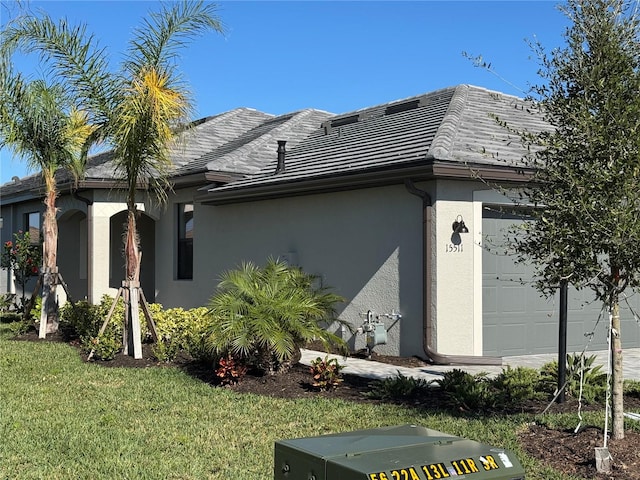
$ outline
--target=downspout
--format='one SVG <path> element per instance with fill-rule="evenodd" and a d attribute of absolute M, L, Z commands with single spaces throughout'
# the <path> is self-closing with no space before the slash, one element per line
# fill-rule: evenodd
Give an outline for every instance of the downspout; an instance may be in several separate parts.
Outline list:
<path fill-rule="evenodd" d="M 93 201 L 84 197 L 80 196 L 75 188 L 71 188 L 71 193 L 72 197 L 86 204 L 87 206 L 87 282 L 87 299 L 89 304 L 93 304 L 93 270 L 91 262 L 93 261 L 93 205 Z"/>
<path fill-rule="evenodd" d="M 432 199 L 426 191 L 418 189 L 411 179 L 405 179 L 405 186 L 408 192 L 421 198 L 423 206 L 423 256 L 422 260 L 423 270 L 423 349 L 428 359 L 433 363 L 439 365 L 451 365 L 455 364 L 466 365 L 502 365 L 502 357 L 473 356 L 469 355 L 448 355 L 437 352 L 432 346 L 433 330 L 433 322 L 431 309 L 432 301 L 432 263 L 431 259 L 432 249 Z"/>

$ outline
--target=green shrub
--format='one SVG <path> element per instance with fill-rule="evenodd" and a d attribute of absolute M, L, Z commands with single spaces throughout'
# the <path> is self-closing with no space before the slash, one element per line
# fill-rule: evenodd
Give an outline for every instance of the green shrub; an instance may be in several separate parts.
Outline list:
<path fill-rule="evenodd" d="M 30 331 L 34 327 L 32 322 L 29 320 L 24 320 L 20 314 L 17 314 L 18 318 L 13 322 L 9 326 L 10 332 L 15 336 L 19 336 L 24 334 Z"/>
<path fill-rule="evenodd" d="M 596 356 L 585 357 L 580 354 L 567 354 L 566 380 L 565 395 L 576 398 L 580 395 L 580 388 L 582 382 L 582 399 L 587 403 L 593 403 L 604 400 L 606 396 L 607 378 L 606 373 L 602 371 L 602 365 L 593 366 Z M 558 361 L 553 361 L 544 364 L 541 368 L 540 390 L 552 395 L 556 394 L 558 383 Z"/>
<path fill-rule="evenodd" d="M 92 351 L 94 352 L 94 358 L 105 361 L 113 360 L 116 354 L 122 350 L 122 339 L 116 337 L 111 329 L 107 328 L 103 334 L 95 337 L 85 337 L 81 338 L 82 348 L 88 353 Z"/>
<path fill-rule="evenodd" d="M 335 305 L 345 299 L 322 288 L 315 288 L 315 277 L 305 273 L 297 267 L 291 267 L 280 261 L 269 259 L 265 267 L 261 268 L 246 262 L 238 269 L 225 272 L 218 286 L 218 290 L 209 303 L 211 318 L 204 337 L 205 347 L 212 356 L 225 356 L 229 354 L 260 370 L 272 373 L 284 370 L 299 360 L 300 348 L 312 340 L 320 340 L 329 350 L 332 344 L 337 345 L 346 350 L 346 343 L 341 338 L 324 328 L 335 321 Z"/>
<path fill-rule="evenodd" d="M 164 361 L 172 360 L 181 350 L 196 359 L 209 362 L 214 361 L 215 357 L 209 355 L 203 345 L 203 339 L 205 328 L 210 322 L 207 308 L 202 307 L 186 310 L 182 308 L 175 308 L 163 310 L 159 304 L 154 304 L 150 307 L 160 342 L 154 348 L 154 353 L 159 360 Z"/>
<path fill-rule="evenodd" d="M 6 293 L 4 294 L 0 294 L 0 314 L 8 313 L 10 311 L 15 308 L 15 294 Z"/>
<path fill-rule="evenodd" d="M 444 393 L 450 406 L 457 410 L 468 412 L 495 408 L 497 397 L 493 391 L 491 383 L 486 373 L 479 373 L 474 375 L 459 369 L 454 369 L 450 371 L 444 372 L 442 378 L 436 381 Z"/>
<path fill-rule="evenodd" d="M 16 312 L 4 312 L 0 313 L 0 323 L 11 323 L 18 322 L 22 320 L 22 315 Z"/>
<path fill-rule="evenodd" d="M 411 398 L 418 398 L 419 396 L 428 394 L 429 388 L 433 382 L 423 379 L 410 376 L 404 376 L 399 370 L 396 376 L 390 377 L 375 381 L 370 384 L 370 390 L 364 395 L 371 398 L 383 400 L 391 400 Z"/>
<path fill-rule="evenodd" d="M 640 381 L 634 380 L 624 380 L 624 394 L 635 397 L 640 398 Z"/>
<path fill-rule="evenodd" d="M 538 399 L 545 394 L 539 391 L 538 387 L 540 380 L 540 374 L 538 370 L 531 368 L 519 366 L 515 368 L 508 366 L 503 371 L 494 378 L 489 381 L 496 396 L 496 405 L 502 408 L 519 406 L 533 399 Z"/>
<path fill-rule="evenodd" d="M 339 364 L 337 358 L 331 358 L 327 355 L 324 359 L 318 357 L 310 363 L 310 371 L 313 377 L 313 386 L 322 390 L 330 390 L 336 388 L 343 381 L 341 372 L 344 368 L 344 366 Z"/>
<path fill-rule="evenodd" d="M 60 330 L 69 338 L 80 338 L 84 348 L 89 351 L 96 345 L 100 344 L 105 353 L 98 358 L 112 357 L 112 351 L 116 345 L 121 348 L 124 324 L 124 300 L 119 298 L 114 308 L 114 298 L 105 294 L 98 305 L 93 305 L 85 301 L 79 301 L 74 304 L 66 303 L 61 310 L 60 319 Z M 148 309 L 156 327 L 158 342 L 151 348 L 158 361 L 172 361 L 181 350 L 199 359 L 206 358 L 203 354 L 202 340 L 204 328 L 209 322 L 206 317 L 208 310 L 203 307 L 187 310 L 176 308 L 164 310 L 161 304 L 148 304 Z M 142 307 L 140 307 L 139 314 L 141 326 L 141 333 L 144 340 L 150 340 L 151 335 L 147 325 Z M 98 338 L 98 333 L 112 307 L 113 311 L 104 333 Z M 98 357 L 98 352 L 93 353 Z"/>

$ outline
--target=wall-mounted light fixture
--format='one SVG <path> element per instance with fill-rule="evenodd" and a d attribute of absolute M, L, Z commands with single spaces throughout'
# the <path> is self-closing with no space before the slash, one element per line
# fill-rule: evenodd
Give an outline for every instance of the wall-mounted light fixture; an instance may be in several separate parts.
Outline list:
<path fill-rule="evenodd" d="M 468 233 L 469 231 L 465 224 L 461 215 L 458 215 L 452 225 L 453 232 L 457 234 L 464 233 Z"/>

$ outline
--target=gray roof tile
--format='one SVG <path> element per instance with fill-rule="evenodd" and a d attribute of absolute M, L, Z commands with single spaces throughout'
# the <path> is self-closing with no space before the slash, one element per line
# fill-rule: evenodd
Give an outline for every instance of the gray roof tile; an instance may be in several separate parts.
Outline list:
<path fill-rule="evenodd" d="M 226 192 L 241 192 L 316 179 L 344 177 L 354 173 L 395 169 L 423 164 L 427 166 L 435 161 L 489 165 L 519 162 L 524 152 L 519 136 L 498 125 L 497 116 L 513 128 L 534 131 L 549 127 L 539 114 L 530 114 L 523 99 L 468 85 L 460 85 L 340 115 L 311 109 L 275 116 L 247 108 L 240 108 L 194 122 L 189 129 L 181 134 L 182 142 L 171 151 L 174 167 L 173 178 L 207 171 L 242 176 L 240 180 L 222 186 L 209 188 L 208 198 L 224 196 Z M 86 179 L 107 180 L 115 178 L 110 151 L 90 157 Z M 11 182 L 0 186 L 0 195 L 15 195 L 38 186 L 41 178 L 37 175 L 23 179 L 21 184 Z M 277 140 L 287 140 L 286 169 L 275 175 Z M 68 174 L 59 171 L 59 181 L 68 180 Z"/>
<path fill-rule="evenodd" d="M 518 162 L 524 153 L 519 136 L 498 125 L 496 117 L 504 120 L 513 128 L 535 131 L 548 127 L 540 115 L 528 113 L 524 100 L 475 86 L 460 85 L 425 94 L 332 117 L 286 154 L 286 171 L 274 175 L 276 163 L 275 157 L 256 174 L 248 178 L 210 189 L 212 196 L 218 196 L 230 191 L 246 190 L 327 177 L 334 177 L 377 169 L 392 169 L 421 162 L 426 165 L 434 160 L 492 165 L 502 164 L 506 161 Z"/>

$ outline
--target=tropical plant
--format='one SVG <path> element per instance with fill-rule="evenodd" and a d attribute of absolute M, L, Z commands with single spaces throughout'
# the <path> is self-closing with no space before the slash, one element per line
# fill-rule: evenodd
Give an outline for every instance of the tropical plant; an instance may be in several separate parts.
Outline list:
<path fill-rule="evenodd" d="M 495 392 L 497 398 L 496 404 L 502 407 L 514 407 L 522 405 L 530 400 L 539 398 L 545 394 L 539 390 L 539 386 L 541 375 L 539 371 L 533 368 L 519 366 L 514 368 L 507 366 L 496 377 L 491 379 L 490 382 Z"/>
<path fill-rule="evenodd" d="M 492 388 L 490 379 L 486 373 L 482 372 L 474 375 L 458 368 L 443 373 L 442 378 L 435 381 L 444 393 L 451 407 L 457 410 L 471 413 L 493 408 L 495 407 L 497 399 Z"/>
<path fill-rule="evenodd" d="M 319 357 L 312 361 L 310 367 L 310 372 L 313 378 L 312 386 L 313 386 L 322 390 L 329 390 L 337 388 L 343 380 L 341 372 L 345 366 L 340 364 L 337 358 L 334 357 L 330 358 L 327 354 L 324 359 Z"/>
<path fill-rule="evenodd" d="M 343 339 L 324 328 L 337 321 L 334 307 L 345 299 L 323 288 L 314 287 L 315 277 L 304 272 L 300 268 L 291 266 L 279 260 L 269 259 L 263 269 L 250 262 L 243 263 L 238 269 L 227 271 L 223 274 L 216 293 L 209 302 L 211 318 L 204 337 L 205 348 L 219 356 L 230 354 L 264 371 L 275 372 L 297 362 L 300 357 L 300 348 L 310 341 L 320 340 L 328 350 L 334 345 L 346 350 L 346 344 Z"/>
<path fill-rule="evenodd" d="M 58 233 L 56 217 L 56 202 L 58 191 L 55 175 L 59 168 L 66 168 L 77 178 L 78 172 L 82 170 L 87 150 L 86 146 L 90 141 L 94 128 L 89 124 L 87 115 L 79 109 L 63 85 L 59 83 L 49 83 L 44 79 L 28 80 L 13 68 L 10 57 L 12 40 L 8 31 L 4 31 L 0 41 L 0 146 L 8 148 L 18 156 L 25 159 L 30 167 L 40 171 L 45 188 L 43 227 L 43 296 L 46 300 L 44 322 L 40 330 L 41 337 L 58 329 L 58 315 L 56 297 L 54 292 L 57 276 L 57 261 Z"/>
<path fill-rule="evenodd" d="M 39 275 L 39 267 L 41 264 L 41 253 L 40 246 L 32 243 L 29 232 L 18 231 L 14 236 L 14 240 L 5 242 L 0 255 L 0 266 L 11 270 L 16 282 L 20 286 L 21 294 L 21 303 L 15 306 L 18 312 L 23 312 L 26 307 L 26 295 L 25 293 L 26 285 L 30 278 Z"/>
<path fill-rule="evenodd" d="M 237 384 L 246 374 L 249 368 L 241 361 L 235 358 L 231 355 L 226 355 L 228 356 L 219 359 L 217 367 L 215 371 L 217 377 L 223 385 Z"/>
<path fill-rule="evenodd" d="M 137 194 L 141 186 L 161 203 L 165 201 L 170 185 L 167 178 L 171 168 L 170 149 L 176 139 L 180 126 L 187 122 L 191 107 L 190 95 L 177 71 L 178 49 L 184 46 L 187 40 L 210 29 L 222 32 L 222 24 L 215 15 L 216 5 L 185 1 L 170 6 L 164 5 L 159 13 L 154 13 L 135 31 L 129 46 L 126 59 L 119 71 L 111 69 L 104 49 L 100 48 L 91 36 L 86 37 L 86 26 L 70 27 L 65 19 L 56 24 L 47 14 L 40 17 L 29 15 L 21 16 L 6 29 L 6 43 L 10 49 L 19 47 L 28 52 L 42 52 L 54 71 L 67 81 L 76 101 L 90 116 L 97 129 L 95 136 L 108 139 L 113 148 L 114 171 L 120 178 L 126 194 L 127 216 L 124 239 L 125 281 L 135 289 L 139 283 L 141 254 L 137 226 Z M 137 307 L 135 300 L 128 303 L 134 311 Z"/>
<path fill-rule="evenodd" d="M 405 376 L 399 370 L 396 375 L 375 381 L 370 384 L 370 390 L 364 394 L 366 397 L 384 400 L 388 400 L 412 398 L 418 398 L 423 395 L 428 395 L 432 382 L 424 379 L 411 376 Z"/>
<path fill-rule="evenodd" d="M 596 358 L 595 354 L 586 358 L 583 354 L 568 354 L 566 358 L 566 382 L 564 389 L 566 395 L 576 398 L 580 396 L 588 403 L 593 403 L 597 401 L 602 401 L 605 399 L 607 384 L 607 373 L 602 371 L 602 365 L 594 365 Z M 558 363 L 554 360 L 543 365 L 540 370 L 540 388 L 543 392 L 557 394 L 558 376 Z"/>

